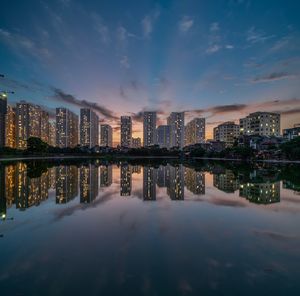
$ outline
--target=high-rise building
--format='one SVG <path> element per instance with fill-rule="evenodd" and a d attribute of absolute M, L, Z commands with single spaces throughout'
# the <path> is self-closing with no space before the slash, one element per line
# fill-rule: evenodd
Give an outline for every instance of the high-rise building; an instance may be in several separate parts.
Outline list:
<path fill-rule="evenodd" d="M 148 112 L 144 112 L 143 117 L 143 137 L 144 145 L 142 146 L 147 147 L 152 146 L 156 144 L 156 129 L 157 113 L 155 112 L 150 112 L 146 111 Z"/>
<path fill-rule="evenodd" d="M 156 131 L 157 137 L 157 144 L 158 144 L 160 148 L 170 148 L 170 144 L 171 138 L 170 140 L 171 134 L 171 127 L 168 125 L 161 125 L 157 127 L 157 133 Z"/>
<path fill-rule="evenodd" d="M 247 117 L 240 119 L 240 133 L 243 135 L 249 135 L 272 136 L 280 136 L 280 114 L 276 113 L 266 112 L 257 112 L 253 113 L 250 113 Z"/>
<path fill-rule="evenodd" d="M 139 137 L 135 138 L 132 138 L 132 148 L 141 148 L 141 138 Z"/>
<path fill-rule="evenodd" d="M 195 118 L 187 124 L 185 128 L 185 145 L 187 146 L 205 142 L 205 118 Z"/>
<path fill-rule="evenodd" d="M 0 147 L 6 146 L 5 145 L 5 140 L 6 122 L 7 104 L 7 97 L 5 93 L 0 93 Z"/>
<path fill-rule="evenodd" d="M 36 105 L 31 104 L 24 101 L 22 101 L 16 105 L 16 147 L 20 149 L 27 149 L 27 141 L 30 137 L 34 137 L 41 138 L 41 117 L 42 111 L 40 107 Z"/>
<path fill-rule="evenodd" d="M 12 148 L 16 148 L 16 115 L 15 108 L 9 105 L 7 105 L 6 124 L 5 130 L 6 128 L 5 137 L 5 146 L 8 147 Z"/>
<path fill-rule="evenodd" d="M 101 124 L 100 129 L 100 146 L 108 147 L 112 147 L 112 127 L 110 125 L 106 124 Z"/>
<path fill-rule="evenodd" d="M 80 110 L 80 142 L 81 146 L 87 147 L 91 148 L 99 145 L 99 118 L 95 112 L 91 109 L 87 108 L 83 108 L 81 109 Z"/>
<path fill-rule="evenodd" d="M 229 121 L 219 125 L 216 127 L 215 127 L 213 131 L 214 135 L 214 140 L 224 142 L 226 147 L 232 147 L 236 139 L 238 138 L 239 134 L 239 125 L 238 125 L 233 122 Z"/>
<path fill-rule="evenodd" d="M 130 116 L 121 116 L 121 142 L 120 140 L 121 147 L 128 148 L 132 147 L 131 146 L 132 138 L 132 120 Z"/>
<path fill-rule="evenodd" d="M 184 122 L 184 112 L 172 112 L 168 118 L 168 126 L 169 124 L 171 130 L 170 143 L 171 143 L 170 147 L 177 147 L 181 150 L 184 146 L 184 129 L 185 131 Z"/>
<path fill-rule="evenodd" d="M 42 141 L 44 141 L 46 143 L 50 144 L 49 137 L 49 115 L 47 111 L 41 110 L 41 134 L 40 136 Z"/>
<path fill-rule="evenodd" d="M 49 145 L 53 146 L 54 148 L 56 145 L 56 129 L 55 122 L 51 122 L 53 121 L 49 122 Z"/>
<path fill-rule="evenodd" d="M 56 108 L 56 146 L 62 148 L 70 147 L 74 147 L 78 145 L 78 116 L 69 110 L 65 108 L 61 107 L 62 108 Z"/>

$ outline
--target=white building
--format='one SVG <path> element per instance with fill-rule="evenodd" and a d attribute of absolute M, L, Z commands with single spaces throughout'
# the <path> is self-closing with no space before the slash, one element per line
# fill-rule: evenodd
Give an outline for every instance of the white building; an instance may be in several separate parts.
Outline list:
<path fill-rule="evenodd" d="M 168 124 L 170 127 L 170 135 L 171 133 L 170 140 L 170 147 L 177 147 L 181 150 L 184 146 L 184 138 L 185 140 L 184 133 L 185 129 L 184 122 L 184 112 L 172 112 L 168 118 L 167 120 Z"/>

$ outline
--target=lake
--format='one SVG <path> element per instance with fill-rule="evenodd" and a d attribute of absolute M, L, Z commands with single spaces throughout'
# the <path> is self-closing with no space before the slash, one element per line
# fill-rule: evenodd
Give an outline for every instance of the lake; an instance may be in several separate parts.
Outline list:
<path fill-rule="evenodd" d="M 228 162 L 198 162 L 188 163 L 170 162 L 151 162 L 141 163 L 137 161 L 112 163 L 96 160 L 50 162 L 32 161 L 1 164 L 0 169 L 0 236 L 0 295 L 195 295 L 300 295 L 300 165 L 284 165 L 243 164 Z"/>

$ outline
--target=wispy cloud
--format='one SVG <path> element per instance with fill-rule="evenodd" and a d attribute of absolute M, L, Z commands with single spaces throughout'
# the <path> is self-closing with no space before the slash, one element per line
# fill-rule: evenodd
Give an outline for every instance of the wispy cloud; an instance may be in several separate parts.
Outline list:
<path fill-rule="evenodd" d="M 183 33 L 185 33 L 189 31 L 192 27 L 194 24 L 194 19 L 192 17 L 188 16 L 184 16 L 179 22 L 178 27 L 179 27 L 179 31 Z"/>
<path fill-rule="evenodd" d="M 0 27 L 0 42 L 4 43 L 16 52 L 17 54 L 22 55 L 25 53 L 32 56 L 43 60 L 48 59 L 52 56 L 48 48 L 42 46 L 33 40 L 23 35 L 2 29 Z"/>
<path fill-rule="evenodd" d="M 52 98 L 56 100 L 61 102 L 70 104 L 78 107 L 85 108 L 90 108 L 97 112 L 108 119 L 113 120 L 119 119 L 117 118 L 119 117 L 115 115 L 113 111 L 107 108 L 96 103 L 84 100 L 80 100 L 78 99 L 74 96 L 66 93 L 60 89 L 56 88 L 53 88 L 53 94 Z"/>
<path fill-rule="evenodd" d="M 252 81 L 254 83 L 262 83 L 271 82 L 273 81 L 287 79 L 296 77 L 295 76 L 295 75 L 285 72 L 274 72 L 267 75 L 259 76 L 255 77 Z"/>
<path fill-rule="evenodd" d="M 127 57 L 126 55 L 122 57 L 120 61 L 120 65 L 122 68 L 129 69 L 130 67 L 130 65 L 128 55 Z"/>
<path fill-rule="evenodd" d="M 153 30 L 153 27 L 155 22 L 158 18 L 160 15 L 160 10 L 157 8 L 154 12 L 154 13 L 147 15 L 143 18 L 141 22 L 143 33 L 144 38 L 149 38 Z"/>
<path fill-rule="evenodd" d="M 92 16 L 91 16 L 94 22 L 94 26 L 95 30 L 99 33 L 101 40 L 103 44 L 108 44 L 110 41 L 109 30 L 107 26 L 105 25 L 103 20 L 98 14 L 94 13 L 92 13 Z"/>
<path fill-rule="evenodd" d="M 224 40 L 223 42 L 221 36 L 220 31 L 220 27 L 218 22 L 213 22 L 212 24 L 211 22 L 209 29 L 209 33 L 208 37 L 209 41 L 208 48 L 206 49 L 206 53 L 208 54 L 212 54 L 224 49 L 230 50 L 234 48 L 234 45 L 228 43 L 224 45 Z"/>
<path fill-rule="evenodd" d="M 262 43 L 266 41 L 267 40 L 271 39 L 275 37 L 275 35 L 267 35 L 264 31 L 260 30 L 258 30 L 253 26 L 247 31 L 246 36 L 246 40 L 251 44 Z"/>

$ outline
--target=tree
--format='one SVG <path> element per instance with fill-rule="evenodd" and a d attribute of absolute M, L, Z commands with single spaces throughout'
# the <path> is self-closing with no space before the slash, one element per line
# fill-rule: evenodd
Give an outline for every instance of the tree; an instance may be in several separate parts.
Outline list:
<path fill-rule="evenodd" d="M 42 152 L 40 153 L 46 152 L 48 151 L 48 147 L 49 147 L 47 143 L 43 142 L 40 138 L 34 137 L 30 137 L 27 141 L 27 151 L 30 152 Z"/>

